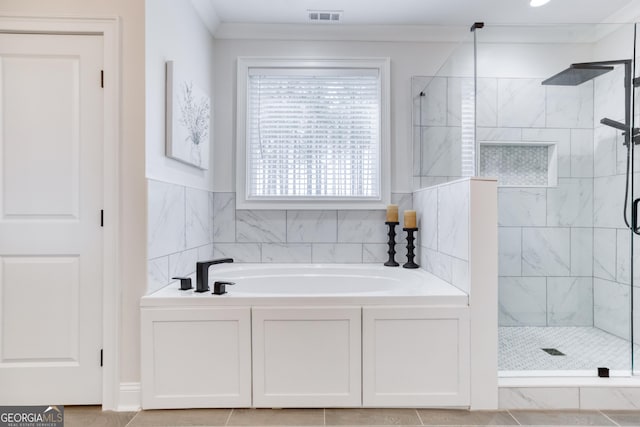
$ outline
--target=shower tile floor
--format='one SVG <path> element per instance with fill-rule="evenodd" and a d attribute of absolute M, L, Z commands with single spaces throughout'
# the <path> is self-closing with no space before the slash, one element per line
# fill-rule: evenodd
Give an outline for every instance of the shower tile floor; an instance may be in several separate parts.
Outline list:
<path fill-rule="evenodd" d="M 606 367 L 612 370 L 630 370 L 630 343 L 626 340 L 620 338 L 594 327 L 499 327 L 499 347 L 498 366 L 500 371 L 545 370 L 594 370 L 598 367 Z M 550 348 L 557 349 L 566 356 L 553 356 L 542 350 L 542 348 Z M 635 345 L 636 355 L 640 355 L 640 346 Z"/>

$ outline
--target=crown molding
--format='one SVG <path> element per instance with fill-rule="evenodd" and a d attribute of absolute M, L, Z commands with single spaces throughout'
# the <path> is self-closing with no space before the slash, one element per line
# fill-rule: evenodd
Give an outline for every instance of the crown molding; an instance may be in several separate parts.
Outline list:
<path fill-rule="evenodd" d="M 215 35 L 217 29 L 220 23 L 219 18 L 210 0 L 191 0 L 192 6 L 202 21 L 209 31 L 212 36 Z"/>
<path fill-rule="evenodd" d="M 640 0 L 634 0 L 622 8 L 615 12 L 603 21 L 602 23 L 632 23 L 637 22 L 640 18 Z"/>
<path fill-rule="evenodd" d="M 236 23 L 220 23 L 214 35 L 215 39 L 227 39 L 248 40 L 255 39 L 264 40 L 331 41 L 358 41 L 401 42 L 459 42 L 471 37 L 468 26 L 439 26 L 417 25 L 355 25 L 333 24 L 258 24 Z"/>

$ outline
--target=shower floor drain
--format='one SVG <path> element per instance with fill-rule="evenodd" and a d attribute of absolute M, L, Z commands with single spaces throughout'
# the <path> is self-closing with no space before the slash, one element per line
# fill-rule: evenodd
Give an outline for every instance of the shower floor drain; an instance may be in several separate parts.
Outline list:
<path fill-rule="evenodd" d="M 565 354 L 554 348 L 542 348 L 542 350 L 549 354 L 553 356 L 565 356 Z"/>

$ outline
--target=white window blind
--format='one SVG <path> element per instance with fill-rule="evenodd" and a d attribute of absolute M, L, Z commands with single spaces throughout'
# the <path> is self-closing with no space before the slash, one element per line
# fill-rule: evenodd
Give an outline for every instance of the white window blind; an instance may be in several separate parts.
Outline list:
<path fill-rule="evenodd" d="M 249 199 L 343 199 L 379 199 L 381 192 L 381 161 L 380 125 L 381 108 L 380 81 L 378 69 L 257 69 L 250 69 L 248 78 L 246 191 Z"/>

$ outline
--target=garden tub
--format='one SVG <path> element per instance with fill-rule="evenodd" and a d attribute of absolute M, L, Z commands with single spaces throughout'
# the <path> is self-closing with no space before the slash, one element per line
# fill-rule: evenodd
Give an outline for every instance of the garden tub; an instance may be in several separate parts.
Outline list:
<path fill-rule="evenodd" d="M 181 291 L 178 281 L 142 299 L 142 306 L 172 305 L 176 304 L 191 305 L 296 304 L 309 302 L 308 298 L 313 298 L 314 304 L 321 303 L 335 304 L 372 303 L 425 304 L 466 305 L 468 301 L 467 294 L 441 279 L 421 269 L 407 269 L 400 267 L 387 267 L 380 265 L 356 264 L 248 264 L 234 263 L 213 265 L 209 271 L 209 287 L 213 290 L 214 281 L 235 282 L 234 286 L 227 286 L 227 295 L 213 295 L 211 291 L 197 294 L 194 290 Z"/>
<path fill-rule="evenodd" d="M 210 407 L 470 407 L 470 332 L 468 296 L 461 290 L 423 270 L 385 267 L 380 265 L 248 264 L 214 264 L 209 271 L 209 285 L 212 290 L 214 281 L 235 282 L 223 296 L 207 292 L 181 291 L 177 282 L 143 298 L 141 302 L 142 404 L 144 409 Z"/>

